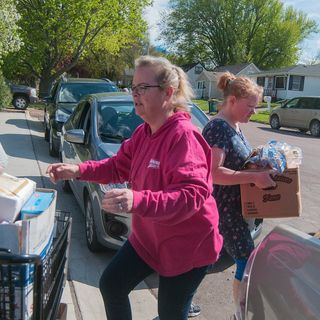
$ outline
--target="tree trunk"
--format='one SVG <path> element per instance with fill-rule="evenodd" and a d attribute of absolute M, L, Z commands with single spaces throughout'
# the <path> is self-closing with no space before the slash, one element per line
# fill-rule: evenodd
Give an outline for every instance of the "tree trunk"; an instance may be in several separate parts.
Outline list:
<path fill-rule="evenodd" d="M 42 74 L 40 81 L 39 88 L 39 97 L 42 98 L 46 97 L 50 95 L 50 92 L 52 84 L 55 79 L 53 79 L 50 75 Z"/>

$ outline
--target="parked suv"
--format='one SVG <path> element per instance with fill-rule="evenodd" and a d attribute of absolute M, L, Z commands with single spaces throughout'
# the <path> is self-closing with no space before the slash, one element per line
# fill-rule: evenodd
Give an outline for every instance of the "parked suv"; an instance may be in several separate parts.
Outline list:
<path fill-rule="evenodd" d="M 273 110 L 270 115 L 270 126 L 274 129 L 278 129 L 281 127 L 295 128 L 300 130 L 301 132 L 305 132 L 310 131 L 311 135 L 316 136 L 316 137 L 320 136 L 320 97 L 297 97 L 287 101 L 279 107 Z"/>
<path fill-rule="evenodd" d="M 30 103 L 34 103 L 38 101 L 37 92 L 36 94 L 36 89 L 28 86 L 14 84 L 10 82 L 7 82 L 13 96 L 12 104 L 16 109 L 25 110 L 28 106 Z"/>
<path fill-rule="evenodd" d="M 52 156 L 57 156 L 60 148 L 60 139 L 62 126 L 72 113 L 75 107 L 82 97 L 89 94 L 107 92 L 114 92 L 119 91 L 118 87 L 113 83 L 100 79 L 74 78 L 67 79 L 63 78 L 53 85 L 50 96 L 45 98 L 44 116 L 45 138 L 49 143 L 49 154 Z"/>

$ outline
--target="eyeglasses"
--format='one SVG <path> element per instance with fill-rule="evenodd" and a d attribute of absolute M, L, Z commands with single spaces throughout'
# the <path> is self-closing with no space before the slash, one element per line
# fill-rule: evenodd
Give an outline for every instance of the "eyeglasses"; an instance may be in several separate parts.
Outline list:
<path fill-rule="evenodd" d="M 160 88 L 162 86 L 160 85 L 150 85 L 144 84 L 140 84 L 136 86 L 132 86 L 131 88 L 132 94 L 144 95 L 147 89 L 150 88 L 156 88 L 156 87 Z"/>

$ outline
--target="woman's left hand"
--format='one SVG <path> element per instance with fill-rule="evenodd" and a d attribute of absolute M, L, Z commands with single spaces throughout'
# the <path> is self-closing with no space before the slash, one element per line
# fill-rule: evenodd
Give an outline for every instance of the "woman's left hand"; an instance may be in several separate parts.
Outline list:
<path fill-rule="evenodd" d="M 102 208 L 106 211 L 112 213 L 118 213 L 123 212 L 121 213 L 129 212 L 131 211 L 133 204 L 133 194 L 132 190 L 128 189 L 113 189 L 111 190 L 106 192 L 104 197 L 102 201 Z"/>

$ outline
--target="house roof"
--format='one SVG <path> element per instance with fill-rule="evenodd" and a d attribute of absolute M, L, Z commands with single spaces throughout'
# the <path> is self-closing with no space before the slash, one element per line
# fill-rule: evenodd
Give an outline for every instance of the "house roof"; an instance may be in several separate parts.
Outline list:
<path fill-rule="evenodd" d="M 217 73 L 212 71 L 209 71 L 204 69 L 202 72 L 203 75 L 210 81 L 215 81 L 217 78 Z"/>
<path fill-rule="evenodd" d="M 228 71 L 236 75 L 251 64 L 252 63 L 245 63 L 243 64 L 230 65 L 224 66 L 219 66 L 213 69 L 213 72 L 224 72 Z"/>
<path fill-rule="evenodd" d="M 195 63 L 187 64 L 186 64 L 179 66 L 186 72 L 187 72 L 194 67 L 199 64 L 204 68 L 202 64 L 198 62 Z"/>
<path fill-rule="evenodd" d="M 258 76 L 263 75 L 285 75 L 289 74 L 298 75 L 319 76 L 320 76 L 320 64 L 309 65 L 299 64 L 297 65 L 296 65 L 280 68 L 263 71 L 253 74 Z"/>

